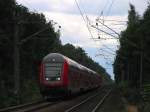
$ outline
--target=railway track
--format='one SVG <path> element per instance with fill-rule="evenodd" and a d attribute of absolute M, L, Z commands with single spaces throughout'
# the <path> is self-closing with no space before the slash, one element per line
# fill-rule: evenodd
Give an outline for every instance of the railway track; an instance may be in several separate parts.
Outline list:
<path fill-rule="evenodd" d="M 39 100 L 41 101 L 37 101 L 30 103 L 21 105 L 10 107 L 4 109 L 0 109 L 0 112 L 32 112 L 37 110 L 43 108 L 57 104 L 59 102 L 47 102 L 43 100 Z"/>
<path fill-rule="evenodd" d="M 22 105 L 13 107 L 10 107 L 5 109 L 1 109 L 0 112 L 97 112 L 97 110 L 99 110 L 101 106 L 109 94 L 111 93 L 112 89 L 109 88 L 111 87 L 103 87 L 97 91 L 93 91 L 91 95 L 91 93 L 87 93 L 90 95 L 86 95 L 86 98 L 84 95 L 70 100 L 63 101 L 51 102 L 47 102 L 43 100 Z"/>
<path fill-rule="evenodd" d="M 65 112 L 97 112 L 97 110 L 99 110 L 101 105 L 102 105 L 105 100 L 110 93 L 111 93 L 112 89 L 107 89 L 109 88 L 105 89 L 104 87 L 104 89 L 97 93 L 91 96 L 79 103 L 67 109 Z"/>

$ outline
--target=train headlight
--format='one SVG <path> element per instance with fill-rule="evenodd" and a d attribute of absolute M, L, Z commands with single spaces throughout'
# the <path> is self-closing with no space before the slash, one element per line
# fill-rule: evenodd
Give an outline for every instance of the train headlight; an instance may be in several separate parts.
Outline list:
<path fill-rule="evenodd" d="M 46 78 L 47 82 L 49 79 L 50 78 Z"/>
<path fill-rule="evenodd" d="M 60 79 L 60 77 L 55 78 L 59 81 Z"/>

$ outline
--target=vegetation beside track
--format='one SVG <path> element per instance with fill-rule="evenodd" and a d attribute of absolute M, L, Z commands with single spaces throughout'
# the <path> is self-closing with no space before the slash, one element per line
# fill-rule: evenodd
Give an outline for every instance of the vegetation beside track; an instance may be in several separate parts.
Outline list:
<path fill-rule="evenodd" d="M 143 15 L 139 15 L 136 11 L 134 6 L 130 3 L 130 8 L 128 16 L 127 27 L 121 34 L 120 37 L 120 47 L 118 51 L 117 50 L 117 55 L 114 64 L 114 70 L 116 83 L 117 83 L 122 93 L 127 100 L 129 104 L 134 104 L 138 106 L 139 110 L 142 110 L 142 112 L 147 112 L 148 106 L 145 105 L 150 105 L 150 100 L 146 97 L 147 101 L 143 99 L 143 96 L 150 96 L 150 92 L 145 92 L 149 90 L 145 85 L 149 85 L 150 75 L 150 49 L 149 51 L 150 45 L 150 18 L 150 5 L 148 2 L 148 6 Z"/>
<path fill-rule="evenodd" d="M 147 87 L 143 86 L 142 89 L 130 87 L 127 83 L 123 82 L 118 85 L 120 86 L 117 86 L 118 89 L 125 101 L 126 107 L 128 110 L 132 109 L 130 110 L 134 109 L 132 110 L 137 110 L 137 112 L 149 112 L 150 110 L 150 101 L 149 86 Z"/>

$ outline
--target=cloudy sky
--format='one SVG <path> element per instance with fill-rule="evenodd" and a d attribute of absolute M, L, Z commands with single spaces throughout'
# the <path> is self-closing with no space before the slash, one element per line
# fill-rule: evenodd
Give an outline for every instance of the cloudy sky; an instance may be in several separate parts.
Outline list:
<path fill-rule="evenodd" d="M 47 20 L 52 20 L 59 23 L 55 25 L 55 29 L 57 30 L 59 25 L 61 26 L 61 40 L 63 44 L 70 43 L 78 47 L 79 46 L 83 48 L 89 56 L 105 68 L 112 78 L 112 80 L 114 76 L 112 66 L 115 56 L 115 52 L 119 46 L 119 43 L 117 39 L 118 37 L 118 33 L 126 28 L 126 24 L 129 7 L 129 4 L 132 3 L 135 7 L 137 12 L 141 15 L 142 15 L 147 6 L 148 2 L 148 0 L 17 0 L 18 3 L 28 7 L 30 11 L 34 11 L 42 13 L 46 14 L 45 15 Z M 105 25 L 106 25 L 115 31 L 117 33 L 115 33 L 104 26 Z M 107 34 L 103 32 L 107 32 L 111 35 L 107 35 Z M 100 39 L 97 38 L 100 37 Z M 99 30 L 96 29 L 101 29 Z"/>

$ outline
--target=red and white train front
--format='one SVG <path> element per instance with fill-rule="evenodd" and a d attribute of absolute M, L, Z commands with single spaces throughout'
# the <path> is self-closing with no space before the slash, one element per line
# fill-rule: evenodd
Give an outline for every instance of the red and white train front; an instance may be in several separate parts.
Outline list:
<path fill-rule="evenodd" d="M 101 84 L 101 76 L 97 74 L 97 73 L 82 65 L 76 62 L 61 54 L 57 53 L 51 53 L 44 57 L 44 58 L 41 65 L 40 79 L 40 83 L 41 93 L 44 97 L 56 97 L 66 95 L 73 93 L 78 93 L 82 91 L 86 91 L 87 90 L 96 88 L 100 86 Z"/>
<path fill-rule="evenodd" d="M 68 65 L 67 61 L 63 56 L 63 55 L 55 53 L 52 53 L 50 54 L 45 57 L 44 58 L 41 65 L 40 80 L 40 86 L 42 87 L 40 87 L 42 95 L 47 97 L 50 96 L 50 97 L 62 95 L 62 94 L 67 92 L 68 76 L 67 77 L 68 73 Z"/>

